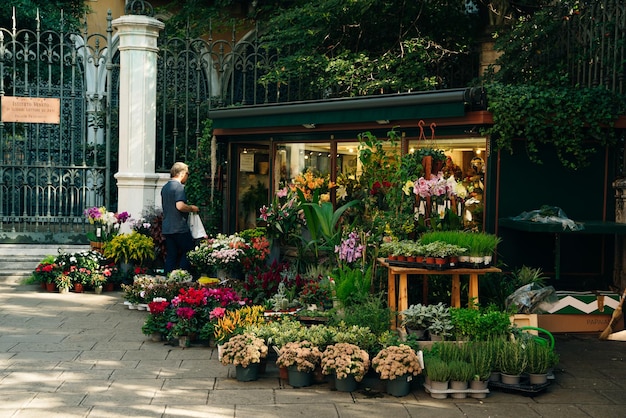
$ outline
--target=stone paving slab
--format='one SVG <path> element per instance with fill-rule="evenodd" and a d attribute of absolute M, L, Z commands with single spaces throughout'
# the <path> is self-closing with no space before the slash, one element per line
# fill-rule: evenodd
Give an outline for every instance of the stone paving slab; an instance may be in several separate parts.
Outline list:
<path fill-rule="evenodd" d="M 486 399 L 432 399 L 419 384 L 419 378 L 408 396 L 397 398 L 381 393 L 381 382 L 365 380 L 359 392 L 344 393 L 331 390 L 327 382 L 304 388 L 293 388 L 279 378 L 277 369 L 272 364 L 258 381 L 241 383 L 234 378 L 234 367 L 219 364 L 214 347 L 194 346 L 187 349 L 152 341 L 140 332 L 147 313 L 127 309 L 119 292 L 100 295 L 46 293 L 33 286 L 0 285 L 0 302 L 3 308 L 0 318 L 0 417 L 92 418 L 147 417 L 253 417 L 329 417 L 451 417 L 596 417 L 608 418 L 625 416 L 626 362 L 626 343 L 598 340 L 596 336 L 568 334 L 557 335 L 557 350 L 561 356 L 561 363 L 555 372 L 556 380 L 545 392 L 530 396 L 493 389 Z"/>

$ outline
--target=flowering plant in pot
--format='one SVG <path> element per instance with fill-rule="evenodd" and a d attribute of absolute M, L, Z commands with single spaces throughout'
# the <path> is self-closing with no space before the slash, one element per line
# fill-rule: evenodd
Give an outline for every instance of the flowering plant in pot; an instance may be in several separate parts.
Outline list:
<path fill-rule="evenodd" d="M 183 283 L 187 283 L 193 281 L 193 277 L 192 274 L 187 271 L 183 269 L 176 269 L 172 271 L 167 275 L 167 281 L 170 282 Z"/>
<path fill-rule="evenodd" d="M 280 367 L 295 367 L 298 371 L 305 372 L 312 372 L 320 362 L 321 360 L 322 353 L 317 346 L 306 340 L 302 341 L 290 342 L 287 343 L 279 349 L 279 355 L 276 364 Z"/>
<path fill-rule="evenodd" d="M 62 271 L 57 274 L 54 281 L 58 289 L 63 290 L 68 290 L 72 285 L 72 280 L 70 274 L 69 276 L 69 271 Z"/>
<path fill-rule="evenodd" d="M 266 357 L 268 352 L 268 348 L 263 339 L 257 337 L 249 333 L 244 333 L 232 337 L 223 345 L 221 362 L 225 365 L 232 364 L 236 366 L 248 367 L 251 364 L 260 363 L 262 358 Z"/>
<path fill-rule="evenodd" d="M 391 380 L 409 374 L 416 376 L 422 371 L 419 358 L 415 351 L 410 346 L 403 344 L 383 348 L 372 360 L 372 365 L 377 373 L 379 373 L 381 379 L 386 380 Z"/>
<path fill-rule="evenodd" d="M 60 270 L 60 266 L 56 263 L 56 256 L 48 256 L 40 261 L 32 273 L 33 282 L 46 284 L 49 283 L 54 283 L 56 277 L 61 269 Z"/>
<path fill-rule="evenodd" d="M 131 218 L 128 212 L 114 213 L 107 210 L 106 207 L 92 207 L 85 210 L 84 214 L 86 218 L 93 227 L 93 230 L 87 233 L 87 238 L 93 242 L 105 242 L 110 240 L 119 233 L 120 226 Z"/>
<path fill-rule="evenodd" d="M 370 363 L 369 354 L 356 345 L 348 343 L 338 343 L 333 345 L 329 345 L 323 352 L 321 361 L 322 373 L 327 375 L 331 374 L 335 374 L 337 379 L 345 379 L 351 374 L 357 382 L 362 380 L 369 367 Z"/>
<path fill-rule="evenodd" d="M 217 345 L 224 344 L 235 336 L 244 333 L 246 327 L 260 324 L 266 322 L 263 314 L 264 310 L 263 306 L 256 305 L 254 306 L 246 306 L 233 310 L 227 310 L 224 315 L 218 318 L 214 328 L 214 335 Z"/>
<path fill-rule="evenodd" d="M 146 335 L 152 335 L 158 333 L 160 333 L 163 338 L 167 333 L 168 315 L 167 311 L 171 304 L 164 298 L 155 298 L 153 301 L 148 303 L 150 313 L 146 319 L 142 327 L 142 333 Z"/>

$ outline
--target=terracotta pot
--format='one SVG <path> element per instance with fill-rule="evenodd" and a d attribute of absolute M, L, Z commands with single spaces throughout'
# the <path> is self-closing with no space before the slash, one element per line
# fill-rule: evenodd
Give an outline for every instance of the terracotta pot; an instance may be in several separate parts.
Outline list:
<path fill-rule="evenodd" d="M 74 286 L 74 292 L 77 293 L 83 293 L 84 291 L 84 285 L 81 283 L 75 283 Z"/>
<path fill-rule="evenodd" d="M 442 265 L 447 264 L 449 260 L 447 257 L 436 257 L 434 260 L 435 264 Z"/>
<path fill-rule="evenodd" d="M 110 292 L 114 290 L 114 283 L 105 283 L 103 286 L 103 291 L 108 292 Z"/>
<path fill-rule="evenodd" d="M 406 261 L 406 257 L 403 255 L 399 255 L 398 257 L 397 255 L 397 260 L 400 261 Z"/>
<path fill-rule="evenodd" d="M 56 290 L 56 284 L 54 283 L 46 283 L 45 285 L 46 291 L 51 292 L 55 292 Z"/>
<path fill-rule="evenodd" d="M 412 263 L 416 262 L 416 257 L 414 256 L 407 256 L 406 259 L 407 262 L 414 262 Z"/>

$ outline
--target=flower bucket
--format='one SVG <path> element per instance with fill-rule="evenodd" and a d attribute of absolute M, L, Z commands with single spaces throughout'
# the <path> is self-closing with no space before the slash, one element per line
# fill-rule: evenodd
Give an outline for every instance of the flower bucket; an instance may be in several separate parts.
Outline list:
<path fill-rule="evenodd" d="M 246 367 L 238 365 L 236 367 L 236 379 L 243 382 L 252 381 L 258 380 L 259 368 L 259 363 L 253 363 Z"/>
<path fill-rule="evenodd" d="M 335 387 L 337 391 L 344 392 L 354 392 L 357 388 L 357 383 L 353 375 L 347 375 L 347 377 L 340 379 L 335 377 Z"/>
<path fill-rule="evenodd" d="M 409 373 L 404 375 L 393 379 L 388 380 L 386 386 L 386 391 L 389 395 L 397 397 L 402 397 L 407 395 L 410 393 L 412 376 Z"/>
<path fill-rule="evenodd" d="M 288 367 L 288 378 L 289 384 L 293 387 L 304 387 L 312 385 L 312 372 L 306 372 L 297 370 L 297 367 Z"/>

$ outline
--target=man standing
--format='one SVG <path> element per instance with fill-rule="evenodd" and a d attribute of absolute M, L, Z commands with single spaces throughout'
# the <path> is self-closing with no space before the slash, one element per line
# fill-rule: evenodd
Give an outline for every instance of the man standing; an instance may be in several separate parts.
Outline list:
<path fill-rule="evenodd" d="M 194 248 L 194 242 L 189 228 L 187 219 L 189 212 L 199 212 L 199 208 L 194 205 L 188 205 L 186 202 L 186 196 L 184 187 L 189 175 L 189 167 L 184 163 L 180 162 L 176 162 L 172 167 L 170 171 L 170 180 L 163 187 L 161 192 L 163 215 L 162 232 L 165 238 L 166 249 L 165 270 L 166 274 L 178 268 L 186 270 L 190 270 L 190 264 L 186 257 L 186 253 Z"/>

